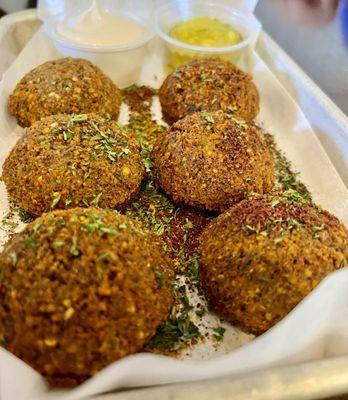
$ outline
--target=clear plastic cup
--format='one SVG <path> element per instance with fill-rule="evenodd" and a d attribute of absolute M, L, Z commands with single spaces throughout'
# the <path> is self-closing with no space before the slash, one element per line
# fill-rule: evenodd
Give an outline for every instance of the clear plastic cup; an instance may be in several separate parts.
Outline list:
<path fill-rule="evenodd" d="M 166 51 L 166 66 L 167 72 L 171 72 L 181 64 L 197 59 L 207 57 L 219 57 L 230 61 L 238 65 L 242 65 L 247 69 L 249 55 L 254 45 L 261 28 L 261 25 L 253 15 L 244 13 L 240 10 L 231 7 L 226 4 L 193 0 L 182 2 L 174 2 L 166 4 L 160 7 L 155 14 L 155 28 L 158 35 L 162 38 L 165 43 Z M 198 46 L 179 41 L 169 36 L 169 32 L 174 26 L 183 21 L 198 17 L 208 17 L 217 19 L 224 23 L 227 23 L 240 32 L 243 38 L 241 42 L 234 45 L 219 47 L 206 47 Z"/>
<path fill-rule="evenodd" d="M 144 59 L 147 53 L 148 45 L 155 33 L 146 21 L 132 14 L 124 12 L 117 12 L 118 15 L 126 16 L 144 27 L 144 32 L 146 32 L 140 40 L 130 42 L 130 43 L 119 45 L 94 45 L 72 42 L 58 34 L 56 30 L 56 25 L 59 20 L 59 16 L 54 16 L 45 22 L 46 31 L 53 41 L 57 49 L 62 55 L 85 59 L 89 60 L 101 68 L 120 88 L 129 85 L 138 81 L 141 71 Z"/>

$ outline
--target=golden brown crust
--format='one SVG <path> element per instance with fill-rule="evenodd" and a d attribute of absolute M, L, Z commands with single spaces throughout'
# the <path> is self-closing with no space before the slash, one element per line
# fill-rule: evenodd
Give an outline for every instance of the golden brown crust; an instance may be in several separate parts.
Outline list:
<path fill-rule="evenodd" d="M 15 236 L 6 246 L 0 257 L 0 341 L 3 346 L 46 376 L 52 384 L 73 386 L 83 381 L 117 359 L 141 350 L 145 343 L 155 334 L 156 328 L 168 316 L 173 300 L 172 291 L 169 283 L 173 276 L 172 264 L 149 232 L 145 231 L 131 219 L 116 213 L 93 208 L 59 211 L 45 214 L 27 226 L 23 232 Z"/>
<path fill-rule="evenodd" d="M 173 73 L 166 78 L 159 91 L 159 97 L 163 110 L 163 114 L 168 123 L 172 123 L 188 114 L 191 114 L 198 111 L 215 111 L 220 110 L 229 111 L 233 110 L 235 115 L 247 121 L 254 119 L 257 115 L 259 111 L 259 95 L 256 86 L 252 81 L 252 77 L 227 61 L 219 59 L 202 59 L 185 64 L 181 66 Z"/>
<path fill-rule="evenodd" d="M 289 202 L 286 194 L 279 196 L 255 196 L 241 202 L 214 220 L 202 234 L 200 249 L 201 257 L 200 276 L 203 289 L 212 307 L 217 314 L 231 323 L 241 327 L 245 331 L 258 335 L 267 330 L 284 317 L 311 291 L 330 273 L 342 267 L 348 260 L 348 232 L 338 219 L 325 211 L 321 211 L 312 204 L 302 205 Z"/>
<path fill-rule="evenodd" d="M 33 124 L 12 150 L 4 163 L 2 177 L 11 198 L 18 202 L 25 210 L 35 215 L 39 215 L 53 208 L 71 208 L 79 206 L 97 205 L 102 207 L 121 208 L 130 203 L 138 193 L 145 171 L 141 161 L 140 148 L 137 140 L 134 134 L 119 126 L 117 122 L 91 114 L 82 114 L 78 115 L 62 115 L 47 117 Z"/>
<path fill-rule="evenodd" d="M 274 183 L 274 168 L 272 159 L 264 141 L 258 132 L 259 128 L 253 124 L 249 124 L 221 111 L 213 112 L 201 112 L 190 115 L 177 122 L 160 138 L 152 153 L 155 170 L 159 184 L 176 203 L 185 204 L 202 209 L 221 211 L 241 200 L 250 192 L 266 193 L 273 189 Z"/>
<path fill-rule="evenodd" d="M 22 78 L 9 98 L 8 106 L 10 114 L 17 118 L 19 125 L 25 127 L 44 117 L 54 114 L 90 113 L 109 114 L 113 119 L 117 119 L 122 101 L 121 92 L 111 80 L 98 67 L 93 65 L 90 61 L 70 57 L 44 63 L 33 69 Z"/>

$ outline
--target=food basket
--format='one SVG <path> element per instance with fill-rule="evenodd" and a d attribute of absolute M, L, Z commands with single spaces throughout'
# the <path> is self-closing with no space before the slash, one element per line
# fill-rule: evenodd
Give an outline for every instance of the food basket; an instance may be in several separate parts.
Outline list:
<path fill-rule="evenodd" d="M 320 355 L 306 359 L 304 364 L 289 360 L 281 366 L 250 370 L 247 374 L 237 373 L 217 379 L 207 380 L 207 376 L 202 376 L 203 382 L 164 385 L 152 388 L 127 390 L 93 397 L 95 399 L 169 399 L 204 398 L 225 399 L 232 398 L 279 399 L 292 398 L 301 399 L 322 398 L 348 392 L 348 359 L 340 353 L 333 351 L 327 357 Z M 348 119 L 334 104 L 287 55 L 266 33 L 262 31 L 256 46 L 256 53 L 278 83 L 301 109 L 325 152 L 339 180 L 335 180 L 331 188 L 336 196 L 345 196 L 348 185 Z M 2 52 L 0 71 L 1 76 L 15 60 L 27 42 L 40 26 L 34 9 L 10 15 L 0 21 L 0 45 Z M 340 218 L 348 218 L 347 209 L 340 205 L 337 209 L 342 210 Z M 144 378 L 142 386 L 152 385 L 150 378 Z M 6 369 L 7 365 L 0 365 L 2 372 Z M 0 382 L 0 394 L 5 382 Z M 328 194 L 322 201 L 330 201 Z"/>

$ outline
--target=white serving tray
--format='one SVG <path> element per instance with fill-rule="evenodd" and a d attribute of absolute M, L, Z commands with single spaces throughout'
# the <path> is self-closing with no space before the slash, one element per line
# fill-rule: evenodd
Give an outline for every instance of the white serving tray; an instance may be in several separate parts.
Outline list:
<path fill-rule="evenodd" d="M 348 119 L 281 49 L 263 32 L 257 44 L 257 51 L 270 70 L 281 82 L 293 99 L 301 108 L 310 123 L 312 128 L 320 140 L 343 182 L 348 186 Z M 26 42 L 40 25 L 34 10 L 29 10 L 8 16 L 0 21 L 0 44 L 1 54 L 6 56 L 0 58 L 0 77 L 15 59 Z M 229 392 L 225 383 L 220 382 L 216 385 L 227 388 L 219 394 L 228 398 Z M 205 396 L 209 393 L 214 393 L 214 383 L 204 389 Z M 338 388 L 333 385 L 331 393 L 338 393 L 344 389 L 342 385 Z M 119 394 L 115 399 L 128 398 L 128 394 Z M 343 184 L 339 192 L 344 193 Z M 163 390 L 163 398 L 167 398 Z M 274 398 L 280 398 L 273 393 Z"/>

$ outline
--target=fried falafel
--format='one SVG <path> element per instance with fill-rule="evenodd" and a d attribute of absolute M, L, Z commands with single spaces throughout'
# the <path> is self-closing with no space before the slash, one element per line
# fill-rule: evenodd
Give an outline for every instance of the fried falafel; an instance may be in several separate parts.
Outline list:
<path fill-rule="evenodd" d="M 154 335 L 157 327 L 169 314 L 173 299 L 170 282 L 173 276 L 173 269 L 170 261 L 152 235 L 131 219 L 114 212 L 94 208 L 61 210 L 45 214 L 31 223 L 8 243 L 0 257 L 0 344 L 48 378 L 52 385 L 75 386 L 116 360 L 141 350 L 146 342 Z"/>
<path fill-rule="evenodd" d="M 229 111 L 233 111 L 236 116 L 247 121 L 252 120 L 256 117 L 259 111 L 259 95 L 256 87 L 250 75 L 244 72 L 231 63 L 221 59 L 202 59 L 183 65 L 179 67 L 165 79 L 159 91 L 159 97 L 165 119 L 171 124 L 189 114 L 199 111 L 215 111 L 220 110 Z"/>
<path fill-rule="evenodd" d="M 253 196 L 242 201 L 228 211 L 218 217 L 206 228 L 201 237 L 200 251 L 201 255 L 200 276 L 202 287 L 213 309 L 220 317 L 250 333 L 258 335 L 269 329 L 284 317 L 330 273 L 344 266 L 348 259 L 348 231 L 334 216 L 310 203 L 299 204 L 293 201 L 293 190 L 277 196 Z"/>
<path fill-rule="evenodd" d="M 44 117 L 56 114 L 88 113 L 109 114 L 113 119 L 117 119 L 122 101 L 121 92 L 113 82 L 96 66 L 87 60 L 68 57 L 44 63 L 27 73 L 20 81 L 9 98 L 8 106 L 10 114 L 17 118 L 19 125 L 26 127 Z"/>
<path fill-rule="evenodd" d="M 266 193 L 273 189 L 274 183 L 274 168 L 271 155 L 256 125 L 247 123 L 221 111 L 213 112 L 202 111 L 188 116 L 172 125 L 170 129 L 160 137 L 153 151 L 152 155 L 156 176 L 159 184 L 166 193 L 177 203 L 211 211 L 223 211 L 244 198 L 249 192 Z"/>
<path fill-rule="evenodd" d="M 25 134 L 17 143 L 5 161 L 2 178 L 6 185 L 10 197 L 28 212 L 36 216 L 55 208 L 71 208 L 79 206 L 85 207 L 90 205 L 120 209 L 130 203 L 138 193 L 145 171 L 141 159 L 141 151 L 136 136 L 130 131 L 123 128 L 115 121 L 92 114 L 64 115 L 45 117 L 28 128 Z"/>

